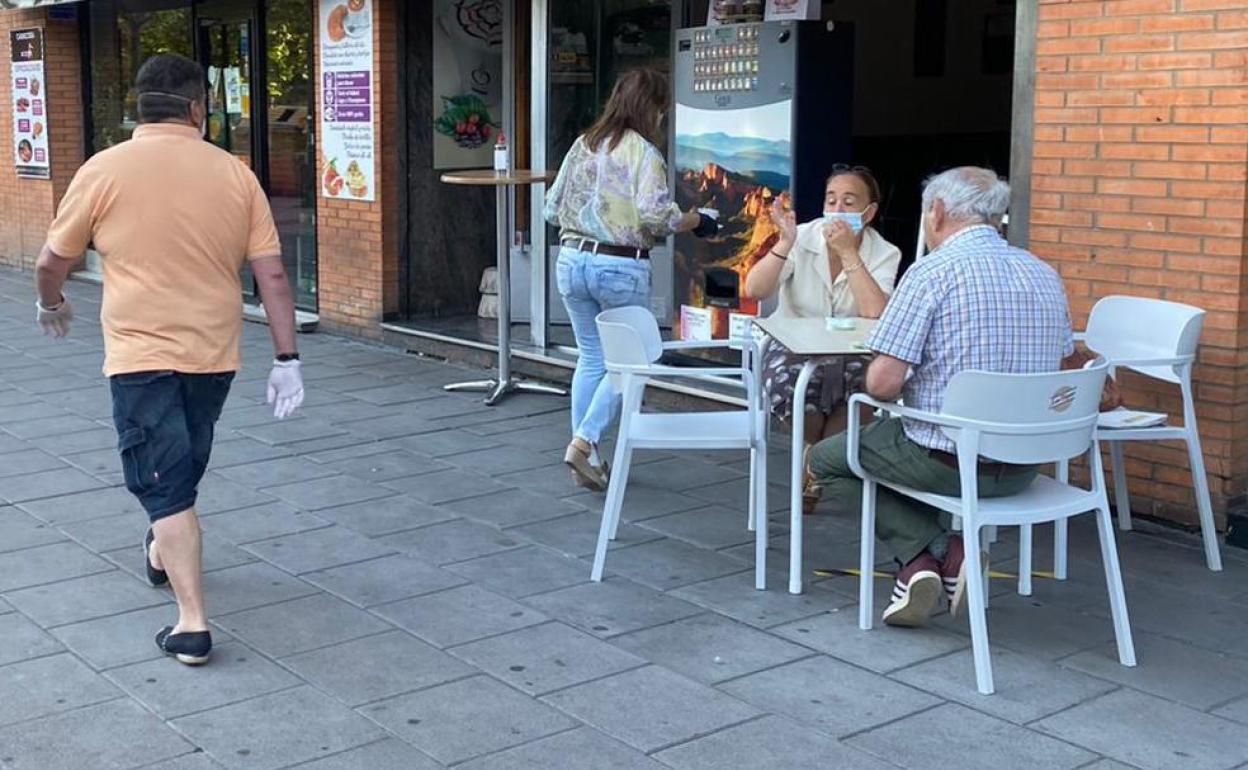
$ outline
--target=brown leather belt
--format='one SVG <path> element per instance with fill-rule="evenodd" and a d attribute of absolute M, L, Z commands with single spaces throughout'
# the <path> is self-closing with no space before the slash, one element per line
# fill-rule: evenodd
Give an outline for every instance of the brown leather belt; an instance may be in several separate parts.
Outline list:
<path fill-rule="evenodd" d="M 978 464 L 980 473 L 1001 476 L 1018 474 L 1033 471 L 1036 467 L 1032 465 L 1021 465 L 991 461 L 980 460 Z M 958 455 L 938 450 L 929 448 L 928 452 L 930 457 L 954 469 L 959 469 Z"/>
<path fill-rule="evenodd" d="M 650 259 L 649 249 L 616 245 L 585 238 L 569 238 L 561 241 L 561 244 L 582 251 L 604 255 L 637 259 Z"/>

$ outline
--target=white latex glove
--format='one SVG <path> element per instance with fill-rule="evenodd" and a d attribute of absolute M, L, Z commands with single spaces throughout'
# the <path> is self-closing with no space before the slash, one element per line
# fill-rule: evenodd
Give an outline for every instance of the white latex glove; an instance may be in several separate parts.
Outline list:
<path fill-rule="evenodd" d="M 36 299 L 37 322 L 42 328 L 45 334 L 59 339 L 68 335 L 73 315 L 72 306 L 68 298 L 62 295 L 61 303 L 51 308 L 44 307 L 40 301 Z"/>
<path fill-rule="evenodd" d="M 290 416 L 304 401 L 304 389 L 301 371 L 301 364 L 300 360 L 280 361 L 275 360 L 268 380 L 267 391 L 267 403 L 274 406 L 274 416 L 280 420 Z"/>

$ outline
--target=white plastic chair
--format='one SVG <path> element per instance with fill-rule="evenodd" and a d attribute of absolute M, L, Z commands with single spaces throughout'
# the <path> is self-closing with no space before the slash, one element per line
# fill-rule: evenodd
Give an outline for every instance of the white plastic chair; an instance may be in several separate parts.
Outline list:
<path fill-rule="evenodd" d="M 920 411 L 856 394 L 850 401 L 848 461 L 854 473 L 863 479 L 859 627 L 864 630 L 872 628 L 876 496 L 879 485 L 961 518 L 967 559 L 976 560 L 981 552 L 981 530 L 991 525 L 1019 526 L 1064 519 L 1095 510 L 1120 662 L 1133 667 L 1136 662 L 1125 597 L 1095 432 L 1098 406 L 1107 368 L 1103 361 L 1087 369 L 1027 375 L 964 371 L 953 377 L 946 390 L 941 414 Z M 883 481 L 864 471 L 859 460 L 860 422 L 855 404 L 866 404 L 902 417 L 938 425 L 957 446 L 961 484 L 961 497 L 942 496 Z M 1091 490 L 1083 490 L 1040 475 L 1025 492 L 1007 497 L 984 499 L 978 497 L 978 457 L 1005 463 L 1036 465 L 1069 460 L 1087 453 L 1093 468 Z M 985 569 L 967 569 L 967 593 L 978 692 L 991 695 L 994 689 L 987 633 Z"/>
<path fill-rule="evenodd" d="M 601 581 L 609 541 L 616 537 L 633 452 L 637 449 L 662 449 L 667 450 L 748 449 L 750 453 L 749 524 L 756 534 L 756 589 L 764 590 L 768 519 L 766 513 L 766 418 L 756 372 L 758 356 L 754 339 L 701 342 L 663 342 L 656 319 L 646 308 L 631 306 L 602 311 L 596 318 L 607 370 L 623 402 L 611 475 L 590 579 Z M 741 410 L 680 413 L 664 412 L 644 413 L 640 410 L 647 381 L 657 376 L 686 378 L 737 377 L 747 394 L 747 409 Z M 704 348 L 741 348 L 743 361 L 739 367 L 678 367 L 657 364 L 664 351 Z"/>
<path fill-rule="evenodd" d="M 1097 431 L 1098 440 L 1109 443 L 1119 529 L 1129 531 L 1132 526 L 1123 442 L 1175 440 L 1184 441 L 1188 451 L 1207 564 L 1211 571 L 1222 571 L 1222 563 L 1195 411 L 1191 377 L 1205 312 L 1190 305 L 1142 297 L 1109 296 L 1098 301 L 1091 311 L 1086 333 L 1081 336 L 1091 350 L 1108 359 L 1111 377 L 1117 368 L 1128 368 L 1155 379 L 1179 385 L 1183 401 L 1184 425 L 1128 429 L 1101 429 Z M 1055 526 L 1054 572 L 1056 579 L 1065 580 L 1067 572 L 1067 529 L 1063 520 Z M 1030 563 L 1030 533 L 1026 533 L 1025 541 L 1020 543 L 1020 554 Z M 1058 477 L 1063 479 L 1067 470 L 1059 466 Z"/>

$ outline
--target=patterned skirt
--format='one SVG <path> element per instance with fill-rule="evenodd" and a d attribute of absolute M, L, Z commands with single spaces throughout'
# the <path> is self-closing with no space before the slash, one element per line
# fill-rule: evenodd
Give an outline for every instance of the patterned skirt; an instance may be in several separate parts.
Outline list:
<path fill-rule="evenodd" d="M 805 408 L 806 413 L 818 412 L 829 415 L 836 407 L 845 403 L 852 394 L 863 390 L 866 367 L 870 357 L 839 357 L 815 368 L 807 389 Z M 772 344 L 764 355 L 763 383 L 768 395 L 771 411 L 786 422 L 792 418 L 795 386 L 806 357 L 793 354 L 782 347 Z"/>

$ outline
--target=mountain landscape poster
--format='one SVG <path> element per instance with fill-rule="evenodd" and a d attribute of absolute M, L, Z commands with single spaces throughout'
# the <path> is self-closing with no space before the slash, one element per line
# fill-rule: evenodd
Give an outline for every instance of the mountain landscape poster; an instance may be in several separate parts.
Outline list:
<path fill-rule="evenodd" d="M 777 198 L 787 199 L 792 170 L 791 125 L 791 102 L 782 102 L 736 110 L 707 110 L 677 104 L 675 119 L 676 135 L 674 159 L 677 201 L 682 208 L 711 208 L 720 212 L 721 234 L 710 240 L 677 237 L 675 263 L 675 285 L 677 304 L 704 305 L 703 284 L 706 269 L 715 266 L 735 271 L 741 280 L 774 239 L 777 232 L 769 217 L 769 208 Z M 742 302 L 741 310 L 752 313 L 755 309 Z"/>

